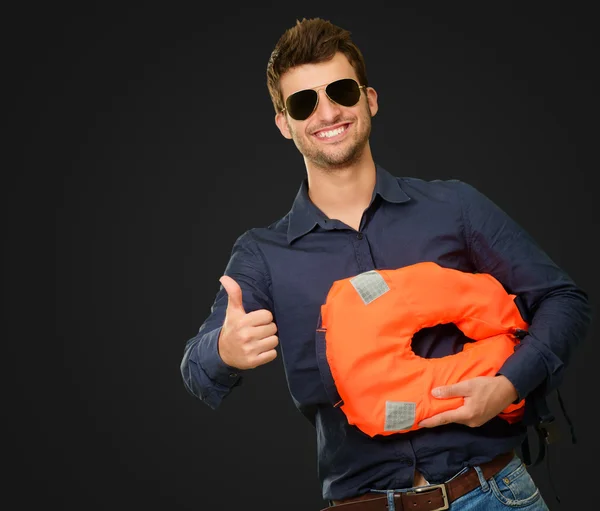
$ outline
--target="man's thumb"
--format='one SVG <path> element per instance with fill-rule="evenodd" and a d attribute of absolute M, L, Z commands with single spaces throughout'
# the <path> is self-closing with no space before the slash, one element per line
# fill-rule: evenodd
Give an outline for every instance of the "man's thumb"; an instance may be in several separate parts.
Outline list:
<path fill-rule="evenodd" d="M 237 282 L 229 276 L 223 275 L 219 280 L 223 287 L 227 293 L 228 297 L 228 309 L 233 308 L 238 309 L 245 313 L 243 305 L 242 296 L 242 292 L 241 288 Z"/>

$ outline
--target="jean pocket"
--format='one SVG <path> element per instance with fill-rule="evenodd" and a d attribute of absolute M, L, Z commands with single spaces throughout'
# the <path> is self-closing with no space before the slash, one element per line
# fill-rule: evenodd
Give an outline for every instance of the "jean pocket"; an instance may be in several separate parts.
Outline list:
<path fill-rule="evenodd" d="M 512 507 L 523 507 L 532 504 L 542 498 L 540 492 L 523 462 L 516 456 L 510 463 L 489 481 L 490 485 L 495 496 L 502 504 Z"/>

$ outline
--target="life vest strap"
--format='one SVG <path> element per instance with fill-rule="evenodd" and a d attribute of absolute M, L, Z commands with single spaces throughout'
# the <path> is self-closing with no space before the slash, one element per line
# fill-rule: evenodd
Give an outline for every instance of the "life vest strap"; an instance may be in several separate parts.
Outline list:
<path fill-rule="evenodd" d="M 316 337 L 316 345 L 317 365 L 318 365 L 322 382 L 325 388 L 326 393 L 331 403 L 334 407 L 343 405 L 343 401 L 337 390 L 333 376 L 326 355 L 326 338 L 325 340 L 326 330 L 322 326 L 322 321 L 321 314 L 319 314 L 318 323 L 315 335 Z"/>

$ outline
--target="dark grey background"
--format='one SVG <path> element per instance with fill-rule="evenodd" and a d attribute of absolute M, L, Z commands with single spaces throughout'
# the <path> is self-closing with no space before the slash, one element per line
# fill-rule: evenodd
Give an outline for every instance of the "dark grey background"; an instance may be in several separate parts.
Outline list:
<path fill-rule="evenodd" d="M 4 12 L 9 41 L 5 49 L 5 108 L 17 114 L 9 123 L 18 165 L 5 162 L 4 287 L 7 357 L 7 452 L 13 455 L 6 489 L 14 491 L 16 509 L 107 510 L 318 510 L 323 506 L 316 474 L 315 439 L 311 425 L 293 407 L 279 360 L 253 371 L 216 412 L 189 396 L 178 372 L 185 341 L 195 334 L 208 313 L 234 241 L 245 229 L 270 223 L 286 213 L 306 172 L 294 145 L 279 135 L 265 81 L 266 62 L 279 36 L 299 18 L 321 16 L 350 30 L 366 58 L 370 84 L 378 91 L 380 109 L 373 123 L 372 148 L 376 161 L 395 175 L 464 180 L 479 188 L 513 216 L 590 295 L 596 315 L 600 289 L 595 248 L 600 230 L 597 199 L 598 39 L 594 18 L 584 2 L 523 8 L 523 3 L 468 4 L 389 8 L 384 2 L 346 3 L 243 8 L 222 4 L 177 3 L 63 6 L 27 4 Z M 549 465 L 531 469 L 553 511 L 594 508 L 584 495 L 593 494 L 597 453 L 597 328 L 593 322 L 588 338 L 572 361 L 561 392 L 579 440 L 571 444 L 567 425 L 552 398 L 564 438 L 549 449 Z M 556 502 L 550 479 L 563 504 Z"/>

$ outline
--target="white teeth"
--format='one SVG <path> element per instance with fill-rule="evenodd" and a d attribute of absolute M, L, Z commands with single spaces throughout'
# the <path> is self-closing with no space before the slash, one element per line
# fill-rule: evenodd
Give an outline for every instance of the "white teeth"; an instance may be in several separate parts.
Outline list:
<path fill-rule="evenodd" d="M 345 130 L 345 126 L 343 126 L 336 129 L 330 131 L 320 132 L 316 135 L 320 138 L 329 138 L 337 135 L 341 133 Z"/>

